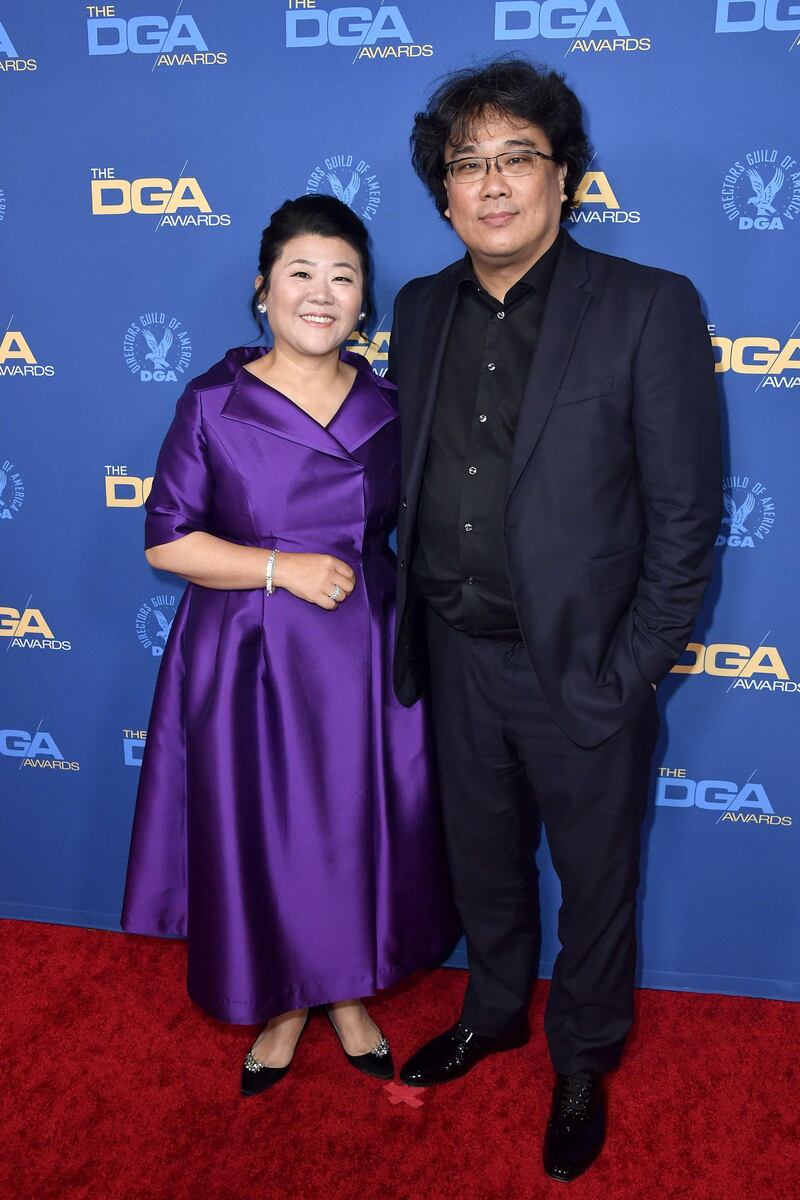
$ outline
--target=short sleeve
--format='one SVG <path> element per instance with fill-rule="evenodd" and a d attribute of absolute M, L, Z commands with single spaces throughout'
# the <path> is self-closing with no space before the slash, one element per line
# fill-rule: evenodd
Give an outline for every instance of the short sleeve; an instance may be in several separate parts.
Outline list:
<path fill-rule="evenodd" d="M 212 483 L 207 453 L 207 445 L 203 429 L 200 395 L 191 383 L 178 400 L 175 416 L 160 450 L 151 491 L 146 503 L 145 549 L 177 540 L 189 533 L 207 530 Z"/>

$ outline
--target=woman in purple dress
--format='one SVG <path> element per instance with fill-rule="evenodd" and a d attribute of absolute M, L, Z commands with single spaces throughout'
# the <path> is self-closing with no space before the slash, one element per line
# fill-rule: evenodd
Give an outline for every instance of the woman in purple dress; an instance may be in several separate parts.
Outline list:
<path fill-rule="evenodd" d="M 188 937 L 188 990 L 192 999 L 217 1018 L 236 1023 L 268 1022 L 245 1059 L 241 1092 L 252 1096 L 285 1076 L 311 1006 L 325 1005 L 350 1063 L 367 1073 L 389 1079 L 393 1072 L 389 1047 L 360 1000 L 442 956 L 457 936 L 431 779 L 425 713 L 396 702 L 391 681 L 394 610 L 394 557 L 387 544 L 398 506 L 399 442 L 394 387 L 373 373 L 364 358 L 340 349 L 369 305 L 371 268 L 366 228 L 354 213 L 333 197 L 311 196 L 283 203 L 263 234 L 253 307 L 267 316 L 274 348 L 237 348 L 186 388 L 162 448 L 147 508 L 146 541 L 149 564 L 189 580 L 162 659 L 141 774 L 122 920 L 126 931 Z"/>

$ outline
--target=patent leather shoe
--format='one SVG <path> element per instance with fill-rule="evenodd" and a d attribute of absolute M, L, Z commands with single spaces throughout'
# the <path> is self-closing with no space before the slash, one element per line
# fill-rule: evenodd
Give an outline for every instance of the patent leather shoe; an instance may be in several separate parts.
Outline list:
<path fill-rule="evenodd" d="M 352 1055 L 347 1052 L 342 1041 L 340 1033 L 329 1010 L 327 1014 L 336 1034 L 346 1058 L 355 1069 L 369 1076 L 384 1080 L 390 1080 L 394 1078 L 395 1069 L 389 1044 L 385 1037 L 379 1032 L 380 1036 L 378 1044 L 371 1050 L 361 1055 Z"/>
<path fill-rule="evenodd" d="M 488 1037 L 475 1033 L 460 1021 L 451 1029 L 431 1040 L 409 1059 L 400 1072 L 400 1079 L 409 1086 L 423 1087 L 446 1082 L 462 1077 L 480 1061 L 491 1054 L 519 1048 L 528 1042 L 527 1027 L 520 1027 L 500 1037 Z"/>
<path fill-rule="evenodd" d="M 544 1167 L 546 1175 L 556 1180 L 570 1182 L 582 1174 L 598 1156 L 604 1143 L 606 1124 L 605 1100 L 602 1083 L 602 1076 L 594 1072 L 583 1071 L 572 1074 L 560 1074 L 556 1077 L 551 1112 L 544 1143 Z"/>
<path fill-rule="evenodd" d="M 240 1088 L 242 1096 L 248 1098 L 259 1094 L 272 1087 L 285 1077 L 291 1066 L 291 1062 L 283 1067 L 270 1067 L 256 1059 L 251 1049 L 246 1055 L 242 1067 Z M 298 1040 L 305 1028 L 308 1020 L 307 1012 Z"/>

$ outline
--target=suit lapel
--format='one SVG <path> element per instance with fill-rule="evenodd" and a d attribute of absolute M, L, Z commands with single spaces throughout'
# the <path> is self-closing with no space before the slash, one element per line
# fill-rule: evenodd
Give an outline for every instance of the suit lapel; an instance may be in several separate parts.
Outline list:
<path fill-rule="evenodd" d="M 403 402 L 401 430 L 405 468 L 406 494 L 409 511 L 415 513 L 428 446 L 445 349 L 457 302 L 458 292 L 456 279 L 457 271 L 450 269 L 437 276 L 426 304 L 421 311 L 416 328 L 423 327 L 417 342 L 418 351 L 408 356 L 416 365 L 417 379 L 412 381 L 411 389 L 419 398 L 415 407 Z M 460 262 L 453 267 L 460 269 Z"/>
<path fill-rule="evenodd" d="M 513 445 L 506 490 L 507 502 L 536 446 L 565 372 L 587 308 L 591 298 L 586 250 L 566 236 L 549 292 L 536 349 L 526 383 Z"/>

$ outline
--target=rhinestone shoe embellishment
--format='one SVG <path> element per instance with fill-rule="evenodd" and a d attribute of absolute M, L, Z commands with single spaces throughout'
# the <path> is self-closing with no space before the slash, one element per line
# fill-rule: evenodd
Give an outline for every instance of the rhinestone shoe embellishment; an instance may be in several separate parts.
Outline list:
<path fill-rule="evenodd" d="M 389 1044 L 386 1038 L 382 1036 L 380 1041 L 378 1044 L 370 1053 L 377 1058 L 383 1058 L 388 1054 L 390 1049 Z"/>
<path fill-rule="evenodd" d="M 245 1069 L 252 1072 L 258 1072 L 267 1069 L 266 1065 L 257 1060 L 253 1055 L 252 1052 L 248 1052 L 245 1057 L 244 1064 Z"/>

